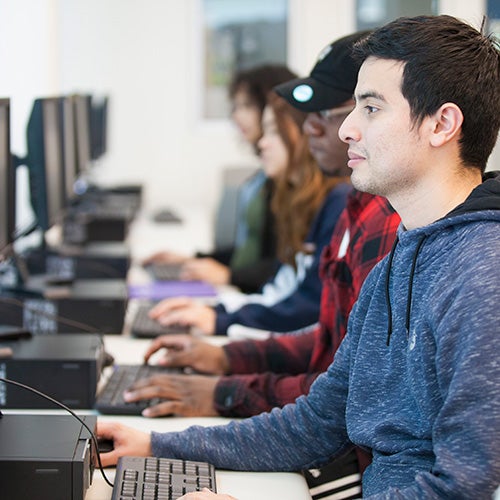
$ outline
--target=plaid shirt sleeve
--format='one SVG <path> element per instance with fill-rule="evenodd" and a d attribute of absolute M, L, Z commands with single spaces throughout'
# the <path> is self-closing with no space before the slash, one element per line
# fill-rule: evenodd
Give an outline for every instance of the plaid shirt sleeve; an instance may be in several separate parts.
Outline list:
<path fill-rule="evenodd" d="M 323 285 L 319 326 L 313 331 L 306 334 L 295 336 L 288 335 L 273 337 L 265 341 L 247 341 L 230 343 L 224 347 L 230 363 L 230 376 L 222 377 L 217 385 L 214 404 L 217 411 L 225 416 L 248 417 L 294 401 L 299 396 L 308 393 L 311 385 L 320 373 L 327 369 L 346 332 L 348 315 L 359 293 L 361 286 L 372 267 L 388 253 L 393 242 L 400 219 L 385 199 L 355 191 L 349 198 L 347 207 L 338 222 L 329 245 L 322 256 L 321 273 Z"/>
<path fill-rule="evenodd" d="M 222 377 L 217 384 L 215 395 L 215 408 L 222 416 L 245 417 L 268 411 L 277 406 L 283 406 L 306 392 L 318 374 L 308 373 L 308 368 L 317 329 L 300 335 L 288 335 L 273 337 L 263 341 L 245 341 L 231 342 L 223 347 L 230 363 L 230 376 Z"/>

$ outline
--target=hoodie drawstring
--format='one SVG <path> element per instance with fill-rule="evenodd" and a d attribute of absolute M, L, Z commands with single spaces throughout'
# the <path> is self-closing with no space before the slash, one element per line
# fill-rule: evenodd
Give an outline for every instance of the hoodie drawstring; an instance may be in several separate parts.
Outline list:
<path fill-rule="evenodd" d="M 425 235 L 422 236 L 417 245 L 412 263 L 409 279 L 408 292 L 407 301 L 406 316 L 405 327 L 406 325 L 407 339 L 409 336 L 410 322 L 411 310 L 412 294 L 413 284 L 413 280 L 415 272 L 417 259 L 421 247 L 425 239 Z"/>
<path fill-rule="evenodd" d="M 396 237 L 390 251 L 388 262 L 386 280 L 385 284 L 386 300 L 388 316 L 388 321 L 387 336 L 386 345 L 389 346 L 390 340 L 392 333 L 392 308 L 390 300 L 390 292 L 389 288 L 390 286 L 390 275 L 391 269 L 396 247 L 399 240 L 397 236 Z"/>
<path fill-rule="evenodd" d="M 413 280 L 416 268 L 417 259 L 422 245 L 426 237 L 424 234 L 418 242 L 415 251 L 409 276 L 406 311 L 405 325 L 408 339 L 410 326 L 411 308 L 413 284 Z M 390 298 L 390 277 L 391 269 L 396 247 L 399 240 L 396 238 L 390 252 L 388 260 L 388 267 L 385 286 L 388 317 L 388 324 L 386 345 L 389 346 L 392 333 L 392 308 Z"/>

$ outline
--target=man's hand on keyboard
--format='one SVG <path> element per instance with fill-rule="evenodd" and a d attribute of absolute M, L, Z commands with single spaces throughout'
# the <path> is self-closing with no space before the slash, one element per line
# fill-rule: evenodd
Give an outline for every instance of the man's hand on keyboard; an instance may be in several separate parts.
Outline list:
<path fill-rule="evenodd" d="M 213 406 L 215 388 L 219 378 L 214 376 L 161 374 L 137 381 L 130 389 L 123 394 L 126 402 L 134 402 L 140 400 L 163 399 L 167 400 L 146 408 L 142 414 L 146 417 L 155 417 L 169 415 L 192 416 L 218 416 L 217 412 Z"/>
<path fill-rule="evenodd" d="M 197 302 L 189 298 L 179 297 L 180 298 L 165 299 L 153 307 L 149 313 L 150 317 L 158 321 L 163 325 L 167 325 L 177 324 L 193 326 L 197 328 L 207 335 L 211 335 L 215 333 L 216 314 L 213 308 Z"/>
<path fill-rule="evenodd" d="M 161 349 L 165 349 L 164 357 L 158 362 L 165 366 L 178 368 L 189 367 L 201 373 L 220 375 L 228 374 L 229 368 L 229 363 L 223 347 L 215 346 L 190 335 L 179 335 L 162 335 L 153 340 L 144 356 L 146 364 L 151 356 Z"/>
<path fill-rule="evenodd" d="M 113 450 L 106 453 L 101 453 L 100 457 L 103 467 L 114 466 L 121 456 L 152 456 L 150 434 L 128 427 L 116 422 L 107 422 L 98 420 L 96 430 L 96 434 L 98 438 L 109 439 L 113 441 Z"/>
<path fill-rule="evenodd" d="M 236 500 L 235 498 L 229 495 L 223 494 L 216 494 L 212 492 L 205 487 L 202 491 L 198 492 L 192 492 L 182 496 L 177 500 Z"/>

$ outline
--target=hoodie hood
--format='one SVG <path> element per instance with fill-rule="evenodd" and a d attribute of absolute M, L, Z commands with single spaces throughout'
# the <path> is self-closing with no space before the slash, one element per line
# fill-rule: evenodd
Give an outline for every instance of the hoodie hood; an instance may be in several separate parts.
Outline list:
<path fill-rule="evenodd" d="M 483 177 L 483 183 L 474 189 L 466 200 L 449 213 L 446 217 L 452 217 L 472 212 L 486 210 L 500 210 L 500 171 L 493 171 L 491 172 L 487 172 Z"/>
<path fill-rule="evenodd" d="M 427 226 L 413 230 L 407 234 L 401 225 L 388 258 L 387 274 L 385 283 L 388 318 L 387 345 L 389 345 L 392 332 L 392 310 L 390 292 L 390 280 L 392 263 L 396 248 L 400 240 L 409 237 L 417 239 L 409 277 L 406 311 L 406 331 L 408 336 L 410 329 L 411 308 L 413 280 L 419 253 L 427 237 L 436 232 L 451 226 L 480 220 L 491 219 L 500 220 L 500 171 L 487 172 L 483 177 L 483 182 L 472 191 L 465 201 L 450 212 L 446 216 Z"/>

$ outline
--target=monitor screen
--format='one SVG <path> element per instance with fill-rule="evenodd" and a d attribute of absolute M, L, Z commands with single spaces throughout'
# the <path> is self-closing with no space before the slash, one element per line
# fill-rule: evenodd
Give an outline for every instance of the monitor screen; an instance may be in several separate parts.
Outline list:
<path fill-rule="evenodd" d="M 78 94 L 73 96 L 75 106 L 74 110 L 75 114 L 76 136 L 77 156 L 78 174 L 81 175 L 87 173 L 91 162 L 91 136 L 90 119 L 91 99 L 91 95 L 82 95 Z"/>
<path fill-rule="evenodd" d="M 0 253 L 4 251 L 13 242 L 15 227 L 15 173 L 12 161 L 10 149 L 10 99 L 0 99 Z"/>
<path fill-rule="evenodd" d="M 27 141 L 28 147 L 27 164 L 29 169 L 31 201 L 40 227 L 45 231 L 57 222 L 62 213 L 64 206 L 64 184 L 63 163 L 64 153 L 63 148 L 61 111 L 60 98 L 44 98 L 35 100 L 27 127 Z"/>
<path fill-rule="evenodd" d="M 107 146 L 107 133 L 108 117 L 109 99 L 107 96 L 99 97 L 93 96 L 91 102 L 90 118 L 91 140 L 91 156 L 92 160 L 97 160 L 103 156 L 106 152 Z"/>
<path fill-rule="evenodd" d="M 62 98 L 60 104 L 62 108 L 62 123 L 64 166 L 64 199 L 65 206 L 68 206 L 75 197 L 75 186 L 78 176 L 78 166 L 76 136 L 75 109 L 74 96 L 67 96 Z"/>

